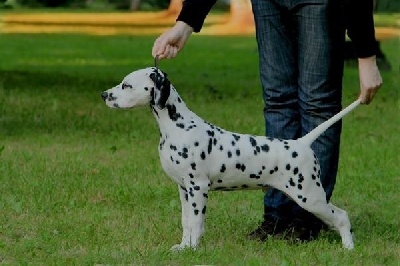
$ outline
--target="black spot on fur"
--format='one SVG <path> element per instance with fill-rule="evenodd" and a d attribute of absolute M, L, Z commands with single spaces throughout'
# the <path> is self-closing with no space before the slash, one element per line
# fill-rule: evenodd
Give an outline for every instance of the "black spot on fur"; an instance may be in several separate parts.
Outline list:
<path fill-rule="evenodd" d="M 199 214 L 199 210 L 195 209 L 194 212 L 195 215 L 198 215 Z"/>
<path fill-rule="evenodd" d="M 203 152 L 205 151 L 201 152 L 200 156 L 202 160 L 205 160 L 206 156 L 205 152 Z"/>
<path fill-rule="evenodd" d="M 195 170 L 196 170 L 196 163 L 192 163 L 191 166 L 192 169 Z"/>
<path fill-rule="evenodd" d="M 232 134 L 233 137 L 237 142 L 240 138 L 240 136 L 235 134 Z"/>
<path fill-rule="evenodd" d="M 239 156 L 240 156 L 240 150 L 238 148 L 236 151 L 236 155 Z"/>
<path fill-rule="evenodd" d="M 298 153 L 297 152 L 293 152 L 292 154 L 292 158 L 296 158 L 298 155 Z"/>
<path fill-rule="evenodd" d="M 195 147 L 199 146 L 199 142 L 196 141 L 194 144 L 194 146 L 197 146 Z"/>
<path fill-rule="evenodd" d="M 245 189 L 249 187 L 249 186 L 245 184 L 241 186 L 244 190 Z"/>
<path fill-rule="evenodd" d="M 265 144 L 261 146 L 261 150 L 264 152 L 268 152 L 269 150 L 269 146 L 266 144 Z"/>
<path fill-rule="evenodd" d="M 206 212 L 206 206 L 204 206 L 202 210 L 202 214 L 205 214 Z"/>
<path fill-rule="evenodd" d="M 222 164 L 220 171 L 221 173 L 225 172 L 226 168 L 225 164 Z"/>
<path fill-rule="evenodd" d="M 316 182 L 316 185 L 319 187 L 322 185 L 318 182 Z"/>
<path fill-rule="evenodd" d="M 290 178 L 289 182 L 290 186 L 295 186 L 296 185 L 292 178 Z"/>
<path fill-rule="evenodd" d="M 173 145 L 170 145 L 170 149 L 176 151 L 177 149 L 177 147 Z"/>
<path fill-rule="evenodd" d="M 260 176 L 255 174 L 250 174 L 249 178 L 250 177 L 252 179 L 260 179 Z"/>
<path fill-rule="evenodd" d="M 257 146 L 257 141 L 252 137 L 249 138 L 251 144 L 253 147 Z"/>
<path fill-rule="evenodd" d="M 246 167 L 244 164 L 237 163 L 236 166 L 236 168 L 242 171 L 243 173 L 245 171 Z"/>
<path fill-rule="evenodd" d="M 185 125 L 182 123 L 177 123 L 176 126 L 182 129 L 184 129 Z"/>
<path fill-rule="evenodd" d="M 203 197 L 206 198 L 208 198 L 208 194 L 207 193 L 203 193 Z"/>
<path fill-rule="evenodd" d="M 189 195 L 192 197 L 194 197 L 194 194 L 192 189 L 190 187 L 189 191 Z"/>
<path fill-rule="evenodd" d="M 213 131 L 209 130 L 206 131 L 207 133 L 210 137 L 214 137 L 215 133 Z"/>
<path fill-rule="evenodd" d="M 297 186 L 299 190 L 302 190 L 302 185 L 301 184 L 297 184 L 299 185 Z"/>
<path fill-rule="evenodd" d="M 308 198 L 303 198 L 302 201 L 304 203 L 306 203 L 307 199 Z"/>
<path fill-rule="evenodd" d="M 286 166 L 286 170 L 288 170 L 288 172 L 291 168 L 290 164 L 287 164 Z"/>
<path fill-rule="evenodd" d="M 194 186 L 193 189 L 197 191 L 201 190 L 200 189 L 200 186 Z"/>
<path fill-rule="evenodd" d="M 294 167 L 293 174 L 296 175 L 297 175 L 299 170 L 297 167 L 295 169 Z"/>
<path fill-rule="evenodd" d="M 313 173 L 312 176 L 311 176 L 313 180 L 316 180 L 316 177 Z"/>
<path fill-rule="evenodd" d="M 227 153 L 229 159 L 230 157 L 231 159 L 232 155 L 231 151 L 228 151 Z"/>
<path fill-rule="evenodd" d="M 170 118 L 173 121 L 177 121 L 180 117 L 181 119 L 181 115 L 178 113 L 177 113 L 175 105 L 171 105 L 167 104 L 166 106 L 168 111 L 168 114 Z"/>
<path fill-rule="evenodd" d="M 210 137 L 208 145 L 208 154 L 210 154 L 212 150 L 212 140 Z"/>
<path fill-rule="evenodd" d="M 159 117 L 159 115 L 157 111 L 154 107 L 152 103 L 151 108 L 153 112 L 154 112 L 157 117 Z"/>

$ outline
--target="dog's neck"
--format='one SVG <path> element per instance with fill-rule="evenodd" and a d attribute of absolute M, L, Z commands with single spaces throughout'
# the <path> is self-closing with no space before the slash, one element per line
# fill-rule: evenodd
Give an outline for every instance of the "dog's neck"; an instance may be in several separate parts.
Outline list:
<path fill-rule="evenodd" d="M 180 130 L 189 131 L 194 127 L 189 126 L 194 123 L 191 121 L 198 121 L 199 117 L 191 111 L 186 105 L 173 86 L 171 84 L 170 90 L 170 94 L 165 104 L 165 107 L 161 109 L 161 108 L 156 105 L 151 105 L 152 112 L 156 119 L 160 129 L 161 137 L 166 136 L 167 132 L 177 132 L 176 136 L 179 135 Z"/>

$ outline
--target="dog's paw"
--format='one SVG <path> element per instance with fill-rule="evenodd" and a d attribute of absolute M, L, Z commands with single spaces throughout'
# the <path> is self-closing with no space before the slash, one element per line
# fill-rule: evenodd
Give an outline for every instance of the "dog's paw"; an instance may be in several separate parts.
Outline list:
<path fill-rule="evenodd" d="M 348 250 L 353 250 L 354 248 L 353 235 L 354 234 L 350 233 L 349 234 L 343 237 L 342 242 L 344 248 Z"/>
<path fill-rule="evenodd" d="M 191 248 L 192 250 L 196 250 L 196 247 L 188 245 L 189 244 L 182 243 L 181 244 L 177 244 L 173 246 L 172 246 L 170 250 L 174 252 L 179 252 L 185 250 L 183 249 Z"/>
<path fill-rule="evenodd" d="M 178 252 L 183 250 L 188 246 L 180 244 L 175 244 L 177 245 L 173 245 L 170 250 L 174 252 Z"/>

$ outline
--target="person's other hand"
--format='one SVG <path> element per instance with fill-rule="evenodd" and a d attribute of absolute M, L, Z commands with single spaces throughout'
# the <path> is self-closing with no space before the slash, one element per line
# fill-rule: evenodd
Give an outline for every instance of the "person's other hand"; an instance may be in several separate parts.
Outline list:
<path fill-rule="evenodd" d="M 372 100 L 379 89 L 382 85 L 382 78 L 379 70 L 376 63 L 376 56 L 372 56 L 367 58 L 359 58 L 358 61 L 359 76 L 360 82 L 360 90 L 361 90 L 359 98 L 363 104 L 369 104 Z"/>
<path fill-rule="evenodd" d="M 170 29 L 165 32 L 155 40 L 152 50 L 152 56 L 154 57 L 158 56 L 159 60 L 160 59 L 168 58 L 166 59 L 175 58 L 178 53 L 184 46 L 187 40 L 192 33 L 194 29 L 182 21 L 177 21 L 177 23 Z"/>

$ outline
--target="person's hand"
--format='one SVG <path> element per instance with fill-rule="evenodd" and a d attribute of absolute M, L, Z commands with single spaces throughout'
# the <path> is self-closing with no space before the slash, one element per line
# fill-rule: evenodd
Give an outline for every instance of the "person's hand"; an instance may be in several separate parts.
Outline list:
<path fill-rule="evenodd" d="M 372 100 L 374 96 L 381 86 L 382 84 L 382 78 L 379 70 L 376 63 L 376 56 L 372 56 L 367 58 L 358 58 L 358 64 L 360 83 L 360 90 L 361 90 L 359 98 L 363 104 L 369 104 Z"/>
<path fill-rule="evenodd" d="M 167 58 L 168 59 L 176 57 L 177 53 L 183 48 L 187 40 L 192 33 L 194 29 L 182 21 L 177 21 L 177 23 L 170 29 L 165 32 L 159 37 L 155 40 L 152 50 L 152 56 L 154 57 L 158 56 L 159 59 Z"/>

